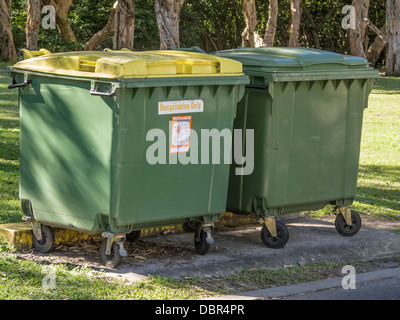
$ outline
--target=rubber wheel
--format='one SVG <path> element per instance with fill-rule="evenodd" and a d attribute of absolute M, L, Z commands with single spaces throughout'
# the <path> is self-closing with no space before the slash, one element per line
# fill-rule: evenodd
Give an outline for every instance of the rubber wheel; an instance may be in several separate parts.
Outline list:
<path fill-rule="evenodd" d="M 361 227 L 362 223 L 360 215 L 355 211 L 351 210 L 351 218 L 352 224 L 351 226 L 347 225 L 347 224 L 343 215 L 339 213 L 336 217 L 335 222 L 335 227 L 338 233 L 342 235 L 343 236 L 352 236 L 356 234 L 357 234 Z"/>
<path fill-rule="evenodd" d="M 41 225 L 42 240 L 38 240 L 34 234 L 33 235 L 32 239 L 33 241 L 33 245 L 36 250 L 41 253 L 47 253 L 53 250 L 55 242 L 54 233 L 51 227 L 45 225 Z"/>
<path fill-rule="evenodd" d="M 100 249 L 101 257 L 101 259 L 103 263 L 106 267 L 115 268 L 122 262 L 122 257 L 119 252 L 119 245 L 115 242 L 112 244 L 111 251 L 110 255 L 106 255 L 106 253 L 107 239 L 105 238 Z"/>
<path fill-rule="evenodd" d="M 200 255 L 204 255 L 208 253 L 210 246 L 211 245 L 206 242 L 207 232 L 203 230 L 202 229 L 200 233 L 200 237 L 199 241 L 196 241 L 196 234 L 195 237 L 195 247 L 196 253 Z"/>
<path fill-rule="evenodd" d="M 289 238 L 289 232 L 286 226 L 282 221 L 276 220 L 277 237 L 273 237 L 267 228 L 265 224 L 263 226 L 261 232 L 261 238 L 264 245 L 270 248 L 282 248 L 288 242 Z"/>
<path fill-rule="evenodd" d="M 136 230 L 126 234 L 126 240 L 130 242 L 134 242 L 139 240 L 140 239 L 141 231 L 142 230 Z"/>

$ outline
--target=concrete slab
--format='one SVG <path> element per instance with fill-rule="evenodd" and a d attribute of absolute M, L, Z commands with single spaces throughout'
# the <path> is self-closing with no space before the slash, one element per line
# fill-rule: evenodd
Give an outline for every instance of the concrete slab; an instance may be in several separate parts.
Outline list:
<path fill-rule="evenodd" d="M 260 238 L 260 226 L 255 225 L 232 229 L 226 228 L 216 229 L 214 235 L 215 243 L 210 249 L 207 255 L 201 256 L 194 254 L 177 255 L 168 257 L 154 255 L 145 259 L 138 259 L 134 256 L 128 256 L 117 270 L 105 270 L 110 274 L 116 274 L 127 279 L 133 279 L 151 274 L 164 276 L 178 279 L 185 277 L 207 277 L 237 273 L 245 269 L 256 268 L 262 268 L 271 269 L 322 261 L 345 262 L 355 260 L 364 261 L 395 254 L 400 254 L 400 235 L 389 231 L 363 227 L 358 234 L 352 237 L 344 237 L 338 234 L 333 223 L 304 218 L 299 218 L 285 221 L 290 233 L 290 238 L 286 246 L 280 249 L 271 249 L 264 246 Z M 144 240 L 159 245 L 166 244 L 186 249 L 193 247 L 193 234 L 186 233 L 152 236 Z"/>

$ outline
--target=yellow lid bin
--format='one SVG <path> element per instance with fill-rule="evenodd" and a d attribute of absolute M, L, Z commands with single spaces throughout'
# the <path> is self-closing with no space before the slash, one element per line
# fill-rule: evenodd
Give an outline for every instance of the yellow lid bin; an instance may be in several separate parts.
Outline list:
<path fill-rule="evenodd" d="M 242 63 L 233 60 L 200 53 L 177 51 L 157 51 L 135 52 L 124 50 L 117 51 L 50 53 L 40 50 L 36 52 L 22 51 L 24 59 L 9 69 L 13 80 L 9 88 L 18 88 L 20 117 L 20 190 L 21 206 L 27 220 L 34 221 L 34 247 L 41 252 L 50 252 L 53 246 L 51 228 L 58 227 L 99 234 L 105 237 L 101 250 L 101 258 L 106 265 L 117 266 L 125 252 L 122 246 L 124 239 L 132 239 L 143 229 L 188 224 L 197 225 L 194 242 L 198 254 L 205 254 L 212 243 L 211 233 L 214 222 L 218 221 L 226 208 L 231 150 L 231 134 L 238 101 L 243 97 L 245 86 L 250 81 L 242 71 Z"/>
<path fill-rule="evenodd" d="M 74 52 L 50 54 L 48 50 L 42 49 L 40 51 L 34 52 L 26 50 L 22 50 L 22 55 L 26 60 L 21 61 L 14 65 L 13 68 L 47 73 L 61 75 L 68 75 L 76 77 L 90 77 L 111 79 L 116 78 L 148 78 L 192 76 L 192 77 L 207 76 L 223 76 L 238 75 L 242 74 L 242 63 L 233 60 L 200 53 L 179 51 L 154 51 L 136 52 L 124 50 L 118 51 L 100 51 Z"/>

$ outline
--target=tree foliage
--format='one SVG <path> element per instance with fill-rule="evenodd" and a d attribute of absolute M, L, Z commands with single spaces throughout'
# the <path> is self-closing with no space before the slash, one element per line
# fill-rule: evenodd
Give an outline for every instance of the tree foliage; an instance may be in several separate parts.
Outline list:
<path fill-rule="evenodd" d="M 245 19 L 243 13 L 243 0 L 185 0 L 180 13 L 180 47 L 198 46 L 207 52 L 242 46 L 242 33 L 245 29 Z M 327 0 L 323 1 L 307 0 L 302 0 L 300 28 L 298 41 L 300 46 L 316 48 L 348 54 L 350 53 L 348 30 L 343 29 L 341 23 L 344 15 L 341 11 L 343 7 L 351 2 L 347 0 Z M 38 46 L 48 49 L 53 52 L 72 50 L 83 50 L 86 44 L 92 36 L 101 30 L 107 25 L 114 2 L 109 0 L 74 0 L 68 14 L 69 23 L 76 37 L 76 42 L 64 40 L 57 29 L 53 30 L 40 28 L 38 40 Z M 160 48 L 160 39 L 155 10 L 154 0 L 135 0 L 135 23 L 134 50 L 148 50 Z M 15 47 L 18 49 L 26 47 L 26 0 L 12 0 L 11 17 Z M 290 37 L 291 17 L 291 0 L 279 0 L 277 23 L 274 46 L 288 46 Z M 383 27 L 386 21 L 385 0 L 370 1 L 369 12 L 369 20 L 379 29 Z M 269 0 L 256 0 L 257 16 L 258 24 L 254 30 L 263 39 L 269 15 Z M 113 47 L 112 33 L 106 40 L 95 48 L 99 50 Z M 377 34 L 368 28 L 368 41 L 369 45 L 373 43 Z M 385 57 L 383 53 L 379 62 Z"/>

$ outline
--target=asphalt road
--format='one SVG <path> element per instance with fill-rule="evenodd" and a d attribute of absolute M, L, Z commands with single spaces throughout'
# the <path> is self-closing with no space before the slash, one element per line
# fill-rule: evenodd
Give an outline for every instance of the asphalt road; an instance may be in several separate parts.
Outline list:
<path fill-rule="evenodd" d="M 358 274 L 355 271 L 354 276 L 350 281 L 350 273 L 345 273 L 343 277 L 307 282 L 298 284 L 258 290 L 246 292 L 236 295 L 230 295 L 217 298 L 223 300 L 261 300 L 265 299 L 284 300 L 400 300 L 400 268 L 391 268 Z"/>

